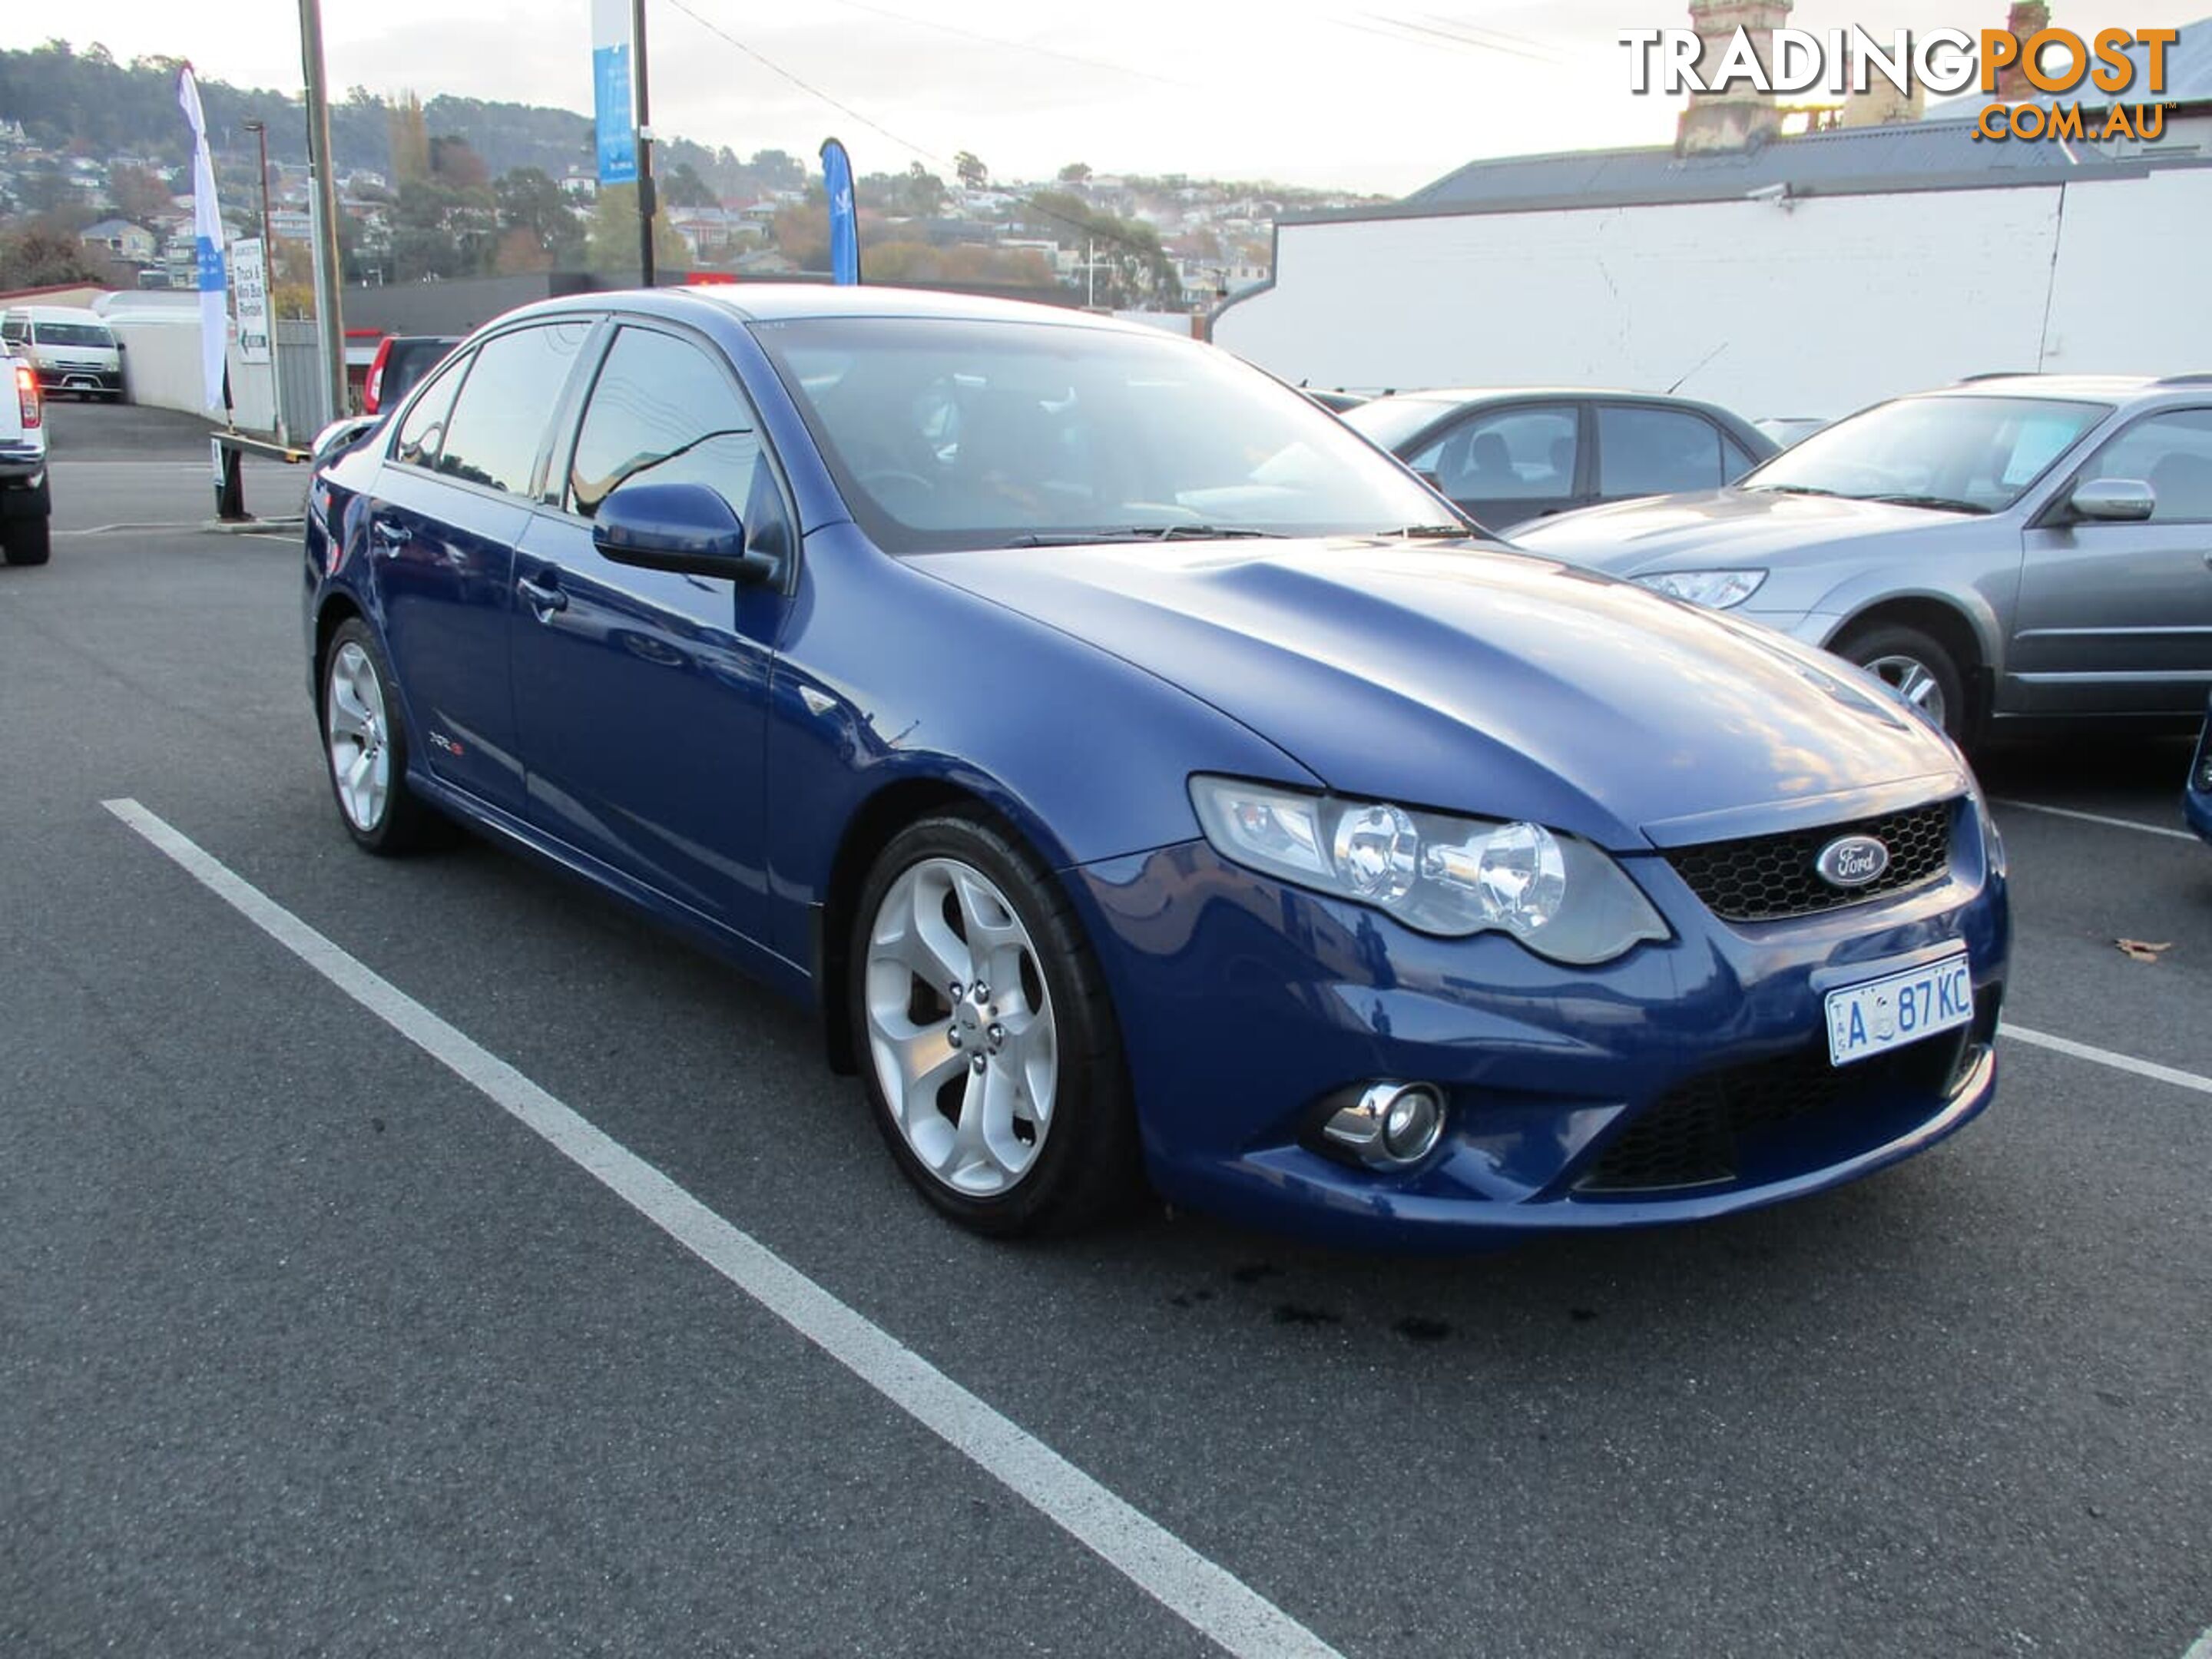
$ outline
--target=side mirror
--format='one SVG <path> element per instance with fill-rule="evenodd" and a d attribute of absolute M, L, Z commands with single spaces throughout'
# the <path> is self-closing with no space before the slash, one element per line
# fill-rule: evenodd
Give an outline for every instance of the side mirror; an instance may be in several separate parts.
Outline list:
<path fill-rule="evenodd" d="M 113 349 L 119 353 L 127 350 L 127 342 L 118 338 L 115 340 Z"/>
<path fill-rule="evenodd" d="M 776 561 L 746 550 L 744 527 L 735 510 L 720 493 L 703 484 L 633 483 L 618 487 L 599 506 L 592 541 L 599 552 L 611 562 L 630 566 L 750 583 L 765 582 L 775 574 Z"/>
<path fill-rule="evenodd" d="M 2140 522 L 2149 520 L 2155 513 L 2156 499 L 2154 489 L 2146 482 L 2129 479 L 2105 478 L 2083 481 L 2073 489 L 2067 501 L 2072 514 L 2076 520 L 2103 522 Z"/>

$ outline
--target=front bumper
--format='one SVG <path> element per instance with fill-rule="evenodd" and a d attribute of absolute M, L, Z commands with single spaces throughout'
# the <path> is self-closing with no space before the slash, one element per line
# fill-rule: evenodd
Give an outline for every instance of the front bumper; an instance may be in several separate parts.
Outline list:
<path fill-rule="evenodd" d="M 1515 1233 L 1640 1224 L 1703 1218 L 1774 1202 L 1854 1178 L 1922 1150 L 1988 1104 L 2009 939 L 2002 871 L 1973 806 L 1960 803 L 1948 873 L 1915 890 L 1786 921 L 1733 925 L 1716 920 L 1661 855 L 1623 860 L 1676 934 L 1595 969 L 1553 965 L 1498 934 L 1444 941 L 1413 933 L 1377 912 L 1290 887 L 1229 864 L 1204 842 L 1187 843 L 1072 872 L 1121 1016 L 1150 1175 L 1163 1197 L 1231 1218 L 1335 1242 L 1434 1248 L 1478 1246 Z M 1932 960 L 1964 945 L 1977 994 L 1974 1024 L 1842 1069 L 1827 1066 L 1823 998 L 1827 991 Z M 1332 1091 L 1374 1078 L 1433 1083 L 1446 1095 L 1450 1119 L 1439 1149 L 1417 1169 L 1396 1174 L 1348 1166 L 1311 1146 L 1316 1104 Z M 1677 1156 L 1682 1134 L 1710 1139 L 1717 1121 L 1730 1152 L 1726 1169 Z"/>
<path fill-rule="evenodd" d="M 50 367 L 40 363 L 36 369 L 38 382 L 43 391 L 95 392 L 106 393 L 120 393 L 125 385 L 121 370 L 70 366 Z"/>

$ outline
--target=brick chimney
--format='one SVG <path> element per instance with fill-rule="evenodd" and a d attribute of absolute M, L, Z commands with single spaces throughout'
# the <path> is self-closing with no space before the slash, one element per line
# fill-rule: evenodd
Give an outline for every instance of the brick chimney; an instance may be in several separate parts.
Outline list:
<path fill-rule="evenodd" d="M 1678 124 L 1677 151 L 1683 154 L 1745 149 L 1777 133 L 1782 120 L 1774 98 L 1740 82 L 1727 91 L 1692 94 Z M 1716 74 L 1723 56 L 1737 29 L 1745 29 L 1762 64 L 1773 67 L 1773 32 L 1786 23 L 1795 0 L 1689 0 L 1691 23 L 1701 38 L 1700 75 Z"/>
<path fill-rule="evenodd" d="M 2006 27 L 2023 48 L 2032 36 L 2050 26 L 2051 9 L 2043 0 L 2016 0 L 2009 8 Z M 1993 95 L 1999 102 L 2030 101 L 2040 94 L 2027 80 L 2018 63 L 1999 70 Z"/>

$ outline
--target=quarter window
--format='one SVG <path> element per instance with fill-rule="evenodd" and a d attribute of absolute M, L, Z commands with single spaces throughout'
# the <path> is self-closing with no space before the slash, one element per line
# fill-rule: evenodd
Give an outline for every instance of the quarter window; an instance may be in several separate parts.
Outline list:
<path fill-rule="evenodd" d="M 1601 495 L 1611 499 L 1717 488 L 1725 479 L 1718 429 L 1701 416 L 1680 410 L 1626 405 L 1600 405 L 1598 411 Z"/>
<path fill-rule="evenodd" d="M 393 460 L 407 465 L 427 467 L 434 465 L 455 395 L 470 359 L 456 358 L 416 398 L 402 422 L 392 454 Z"/>
<path fill-rule="evenodd" d="M 591 519 L 612 491 L 629 481 L 698 483 L 718 490 L 738 514 L 751 548 L 780 556 L 788 549 L 781 501 L 752 410 L 726 370 L 698 347 L 649 328 L 626 327 L 618 333 L 592 390 L 569 469 L 568 510 Z"/>
<path fill-rule="evenodd" d="M 582 320 L 527 327 L 495 337 L 481 346 L 463 384 L 434 465 L 442 475 L 526 497 L 543 435 L 591 325 Z"/>
<path fill-rule="evenodd" d="M 2157 500 L 2151 522 L 2212 522 L 2212 410 L 2198 409 L 2167 411 L 2140 420 L 2110 443 L 2084 471 L 2082 477 L 2136 480 L 2148 483 Z"/>

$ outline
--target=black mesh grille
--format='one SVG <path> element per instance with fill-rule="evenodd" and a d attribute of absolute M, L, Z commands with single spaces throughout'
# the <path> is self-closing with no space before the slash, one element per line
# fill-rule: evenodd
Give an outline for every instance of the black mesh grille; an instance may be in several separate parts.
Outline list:
<path fill-rule="evenodd" d="M 1703 902 L 1719 917 L 1731 921 L 1755 921 L 1810 915 L 1917 886 L 1942 874 L 1948 866 L 1954 802 L 1942 802 L 1880 817 L 1766 836 L 1709 843 L 1671 851 L 1668 860 Z M 1866 886 L 1848 890 L 1832 886 L 1817 872 L 1814 861 L 1822 848 L 1842 836 L 1872 836 L 1887 847 L 1891 861 L 1882 875 Z"/>
<path fill-rule="evenodd" d="M 1734 1180 L 1738 1173 L 1740 1143 L 1788 1124 L 1828 1112 L 1863 1114 L 1878 1103 L 1933 1105 L 1950 1093 L 1971 1046 L 1990 1042 L 1996 1025 L 1996 999 L 1985 991 L 1978 994 L 1976 1017 L 1972 1024 L 1843 1068 L 1832 1066 L 1824 1043 L 1791 1054 L 1705 1074 L 1677 1086 L 1645 1109 L 1610 1140 L 1576 1186 L 1584 1192 L 1626 1192 L 1694 1186 Z"/>

